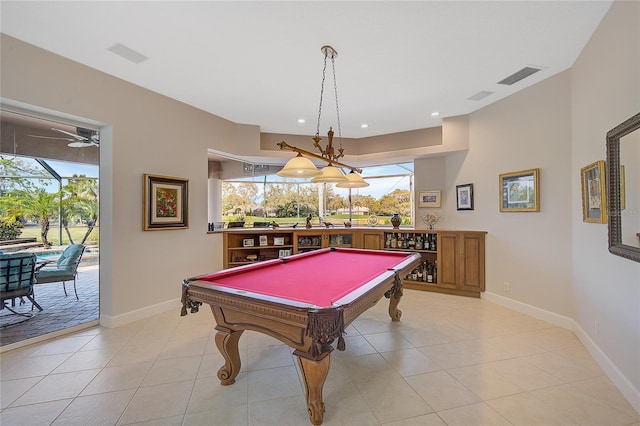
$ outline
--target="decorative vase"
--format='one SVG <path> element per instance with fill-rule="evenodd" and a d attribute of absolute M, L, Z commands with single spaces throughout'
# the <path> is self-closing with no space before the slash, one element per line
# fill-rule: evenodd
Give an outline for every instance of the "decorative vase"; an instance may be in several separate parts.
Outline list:
<path fill-rule="evenodd" d="M 398 229 L 401 223 L 401 219 L 400 215 L 396 213 L 395 215 L 394 213 L 390 220 L 392 225 L 393 225 L 393 229 Z"/>

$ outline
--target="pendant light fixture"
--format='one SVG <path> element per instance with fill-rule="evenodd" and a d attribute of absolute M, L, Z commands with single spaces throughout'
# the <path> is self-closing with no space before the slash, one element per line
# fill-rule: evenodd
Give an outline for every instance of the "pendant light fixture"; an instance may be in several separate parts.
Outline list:
<path fill-rule="evenodd" d="M 283 141 L 278 144 L 281 150 L 288 150 L 298 153 L 296 157 L 288 161 L 284 168 L 276 174 L 279 176 L 286 177 L 313 177 L 311 182 L 328 183 L 337 183 L 337 187 L 348 188 L 356 188 L 370 186 L 359 174 L 363 170 L 339 162 L 338 160 L 344 156 L 344 149 L 342 145 L 341 131 L 335 72 L 335 59 L 338 53 L 332 46 L 322 46 L 321 51 L 324 55 L 324 64 L 323 68 L 319 108 L 316 133 L 313 139 L 315 147 L 321 154 L 314 154 L 290 145 Z M 337 151 L 333 145 L 333 137 L 334 133 L 331 126 L 328 135 L 328 144 L 323 148 L 320 143 L 321 139 L 319 135 L 327 62 L 327 58 L 331 58 L 336 104 L 337 124 L 339 144 Z M 324 161 L 328 164 L 320 172 L 309 159 L 304 157 L 310 157 Z M 351 172 L 346 176 L 340 168 L 348 168 Z M 309 161 L 303 164 L 303 160 Z"/>

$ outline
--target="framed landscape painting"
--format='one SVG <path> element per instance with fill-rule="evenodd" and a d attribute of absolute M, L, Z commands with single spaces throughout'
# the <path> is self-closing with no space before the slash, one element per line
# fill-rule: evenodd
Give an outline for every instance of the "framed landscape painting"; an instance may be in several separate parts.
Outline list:
<path fill-rule="evenodd" d="M 606 210 L 606 197 L 605 174 L 605 161 L 599 160 L 582 168 L 581 169 L 582 203 L 583 219 L 584 222 L 599 223 L 607 223 Z"/>
<path fill-rule="evenodd" d="M 157 175 L 148 174 L 144 174 L 144 188 L 143 227 L 145 231 L 152 230 L 184 229 L 188 228 L 188 179 Z"/>
<path fill-rule="evenodd" d="M 441 190 L 430 190 L 426 191 L 418 191 L 418 207 L 423 208 L 441 208 Z"/>
<path fill-rule="evenodd" d="M 499 177 L 500 201 L 500 212 L 539 212 L 540 208 L 539 201 L 540 194 L 539 183 L 539 169 L 532 169 L 502 174 Z"/>

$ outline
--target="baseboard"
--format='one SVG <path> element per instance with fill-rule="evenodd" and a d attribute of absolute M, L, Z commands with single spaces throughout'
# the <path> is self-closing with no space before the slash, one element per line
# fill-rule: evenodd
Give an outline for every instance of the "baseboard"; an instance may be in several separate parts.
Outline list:
<path fill-rule="evenodd" d="M 481 297 L 486 300 L 551 323 L 558 326 L 571 330 L 582 343 L 593 358 L 604 371 L 609 378 L 635 410 L 640 414 L 640 390 L 636 388 L 580 326 L 574 319 L 564 316 L 521 302 L 510 299 L 503 296 L 488 292 L 484 292 Z"/>
<path fill-rule="evenodd" d="M 540 308 L 493 293 L 487 292 L 481 293 L 481 298 L 509 308 L 536 318 L 553 324 L 566 329 L 573 330 L 574 320 L 571 318 L 548 311 Z"/>
<path fill-rule="evenodd" d="M 640 390 L 635 387 L 622 373 L 617 367 L 578 324 L 574 320 L 574 326 L 573 331 L 594 359 L 605 372 L 606 374 L 636 411 L 640 415 Z"/>
<path fill-rule="evenodd" d="M 159 314 L 176 309 L 176 316 L 180 313 L 181 303 L 179 298 L 172 300 L 149 306 L 122 314 L 114 316 L 102 314 L 100 316 L 100 325 L 109 328 L 113 328 L 121 326 Z"/>
<path fill-rule="evenodd" d="M 59 337 L 99 325 L 98 320 L 94 320 L 71 327 L 66 328 L 53 332 L 20 341 L 0 347 L 0 353 L 4 353 L 13 350 Z"/>

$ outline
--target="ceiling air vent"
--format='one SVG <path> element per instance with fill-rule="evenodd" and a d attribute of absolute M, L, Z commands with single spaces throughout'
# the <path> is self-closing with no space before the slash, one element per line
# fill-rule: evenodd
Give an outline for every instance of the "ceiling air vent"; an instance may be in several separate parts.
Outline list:
<path fill-rule="evenodd" d="M 511 85 L 541 70 L 541 68 L 526 67 L 509 76 L 498 82 L 498 84 Z"/>
<path fill-rule="evenodd" d="M 466 99 L 469 100 L 478 101 L 483 99 L 493 94 L 495 92 L 487 91 L 481 91 Z"/>
<path fill-rule="evenodd" d="M 118 43 L 113 46 L 107 49 L 109 51 L 130 61 L 136 64 L 140 64 L 148 59 L 146 56 L 130 48 L 119 43 Z"/>

